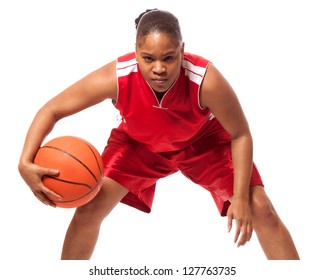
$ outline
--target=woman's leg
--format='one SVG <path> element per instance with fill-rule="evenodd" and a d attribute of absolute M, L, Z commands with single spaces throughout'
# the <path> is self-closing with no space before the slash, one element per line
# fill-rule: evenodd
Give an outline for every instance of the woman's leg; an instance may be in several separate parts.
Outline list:
<path fill-rule="evenodd" d="M 67 231 L 62 251 L 61 259 L 68 260 L 83 260 L 90 259 L 95 247 L 98 237 L 101 224 L 103 220 L 119 202 L 129 191 L 113 180 L 105 177 L 101 190 L 94 199 L 85 205 L 77 208 Z"/>
<path fill-rule="evenodd" d="M 279 260 L 295 260 L 299 259 L 299 256 L 291 236 L 288 230 L 279 217 L 274 208 L 263 187 L 261 186 L 256 186 L 251 188 L 251 211 L 253 219 L 253 227 L 263 250 L 268 259 Z"/>

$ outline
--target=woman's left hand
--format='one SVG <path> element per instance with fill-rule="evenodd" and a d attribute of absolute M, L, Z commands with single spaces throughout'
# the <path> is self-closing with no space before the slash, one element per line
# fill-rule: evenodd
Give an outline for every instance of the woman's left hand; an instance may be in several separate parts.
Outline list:
<path fill-rule="evenodd" d="M 228 232 L 231 232 L 233 220 L 235 220 L 236 224 L 236 228 L 234 240 L 238 247 L 245 245 L 251 238 L 253 230 L 252 224 L 252 220 L 248 202 L 243 200 L 233 198 L 227 212 L 228 222 Z"/>

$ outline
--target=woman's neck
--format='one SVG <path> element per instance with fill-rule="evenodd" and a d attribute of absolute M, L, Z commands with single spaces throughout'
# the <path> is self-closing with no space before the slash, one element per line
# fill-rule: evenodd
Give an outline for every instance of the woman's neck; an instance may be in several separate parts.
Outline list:
<path fill-rule="evenodd" d="M 154 91 L 155 94 L 159 102 L 160 103 L 163 97 L 167 91 L 162 92 Z"/>

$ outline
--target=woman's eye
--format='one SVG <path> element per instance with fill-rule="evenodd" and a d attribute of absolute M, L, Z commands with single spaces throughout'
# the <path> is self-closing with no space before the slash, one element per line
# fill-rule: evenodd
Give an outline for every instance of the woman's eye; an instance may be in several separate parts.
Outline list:
<path fill-rule="evenodd" d="M 163 60 L 167 61 L 171 61 L 175 58 L 172 56 L 168 56 Z"/>
<path fill-rule="evenodd" d="M 153 61 L 154 60 L 150 57 L 144 57 L 143 60 L 144 58 L 145 62 L 149 62 L 148 63 Z"/>

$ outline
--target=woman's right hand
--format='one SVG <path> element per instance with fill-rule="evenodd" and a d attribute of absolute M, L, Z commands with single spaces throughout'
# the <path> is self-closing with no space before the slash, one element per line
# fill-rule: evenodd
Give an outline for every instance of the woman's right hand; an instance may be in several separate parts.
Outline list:
<path fill-rule="evenodd" d="M 36 197 L 39 200 L 46 205 L 49 205 L 53 207 L 57 207 L 54 202 L 48 198 L 50 197 L 56 200 L 60 200 L 63 198 L 43 185 L 42 178 L 45 174 L 46 175 L 54 176 L 59 174 L 59 170 L 52 169 L 39 166 L 31 162 L 26 163 L 20 163 L 18 168 L 21 175 L 24 180 Z"/>

